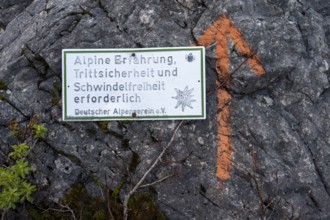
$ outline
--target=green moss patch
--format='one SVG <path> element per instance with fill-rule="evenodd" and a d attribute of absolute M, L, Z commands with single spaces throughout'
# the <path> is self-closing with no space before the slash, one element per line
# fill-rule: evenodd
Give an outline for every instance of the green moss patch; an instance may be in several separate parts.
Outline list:
<path fill-rule="evenodd" d="M 5 92 L 8 88 L 6 84 L 2 81 L 0 79 L 0 90 L 5 90 Z"/>

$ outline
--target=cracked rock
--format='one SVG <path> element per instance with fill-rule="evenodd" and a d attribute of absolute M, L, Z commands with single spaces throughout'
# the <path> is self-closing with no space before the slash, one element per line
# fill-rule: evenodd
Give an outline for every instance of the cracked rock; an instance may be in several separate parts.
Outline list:
<path fill-rule="evenodd" d="M 62 62 L 61 51 L 65 48 L 122 48 L 191 46 L 220 15 L 225 15 L 239 31 L 266 72 L 263 76 L 256 76 L 231 39 L 228 40 L 228 49 L 230 81 L 225 89 L 232 98 L 229 104 L 230 156 L 229 179 L 223 182 L 216 175 L 218 157 L 223 153 L 219 149 L 217 137 L 222 125 L 217 123 L 217 116 L 223 109 L 218 109 L 216 80 L 223 81 L 217 77 L 216 64 L 216 41 L 206 47 L 206 102 L 207 116 L 205 120 L 185 121 L 176 134 L 173 142 L 159 162 L 147 176 L 142 185 L 150 184 L 137 190 L 137 194 L 148 193 L 159 211 L 168 219 L 178 220 L 197 219 L 329 219 L 330 195 L 330 83 L 330 2 L 318 0 L 260 0 L 250 1 L 242 0 L 220 1 L 211 0 L 197 1 L 186 0 L 166 1 L 155 0 L 139 1 L 71 0 L 67 1 L 43 0 L 26 1 L 18 0 L 0 1 L 0 164 L 3 168 L 12 162 L 8 156 L 11 145 L 17 144 L 17 139 L 10 133 L 9 122 L 27 123 L 35 114 L 48 130 L 44 139 L 36 143 L 28 158 L 33 170 L 28 180 L 38 187 L 31 202 L 7 213 L 7 219 L 31 219 L 31 208 L 56 208 L 68 191 L 78 185 L 83 185 L 88 193 L 106 203 L 106 193 L 115 192 L 117 204 L 122 205 L 123 199 L 150 167 L 171 138 L 178 121 L 88 122 L 62 122 L 61 66 Z M 105 208 L 105 220 L 110 215 Z"/>

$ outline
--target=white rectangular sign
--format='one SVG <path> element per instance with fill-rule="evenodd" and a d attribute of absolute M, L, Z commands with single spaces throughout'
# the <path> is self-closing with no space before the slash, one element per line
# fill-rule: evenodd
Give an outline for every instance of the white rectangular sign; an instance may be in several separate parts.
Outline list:
<path fill-rule="evenodd" d="M 204 47 L 178 47 L 180 48 L 110 49 L 66 49 L 62 50 L 63 108 L 63 120 L 72 121 L 109 120 L 158 120 L 181 119 L 205 119 L 206 115 L 205 106 L 205 55 Z"/>

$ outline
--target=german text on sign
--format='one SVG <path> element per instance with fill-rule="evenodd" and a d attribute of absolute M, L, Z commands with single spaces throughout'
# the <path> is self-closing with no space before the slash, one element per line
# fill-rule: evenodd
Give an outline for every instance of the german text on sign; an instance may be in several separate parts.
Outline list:
<path fill-rule="evenodd" d="M 204 47 L 181 47 L 179 48 L 159 48 L 137 49 L 64 49 L 62 53 L 63 59 L 63 119 L 80 121 L 91 120 L 147 120 L 188 119 L 205 119 L 205 56 Z"/>

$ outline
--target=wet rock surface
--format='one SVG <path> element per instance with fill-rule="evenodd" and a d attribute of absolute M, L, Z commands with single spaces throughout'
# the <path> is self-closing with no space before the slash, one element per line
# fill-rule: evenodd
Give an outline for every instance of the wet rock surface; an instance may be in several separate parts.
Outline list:
<path fill-rule="evenodd" d="M 45 138 L 34 147 L 29 158 L 33 170 L 31 181 L 39 188 L 33 195 L 32 205 L 40 207 L 46 204 L 59 203 L 69 189 L 78 184 L 83 184 L 92 196 L 102 198 L 101 185 L 113 190 L 123 183 L 118 200 L 123 201 L 125 196 L 139 180 L 158 156 L 171 137 L 179 121 L 87 122 L 62 122 L 61 85 L 61 49 L 66 48 L 117 48 L 189 46 L 222 14 L 226 15 L 235 25 L 258 58 L 266 73 L 259 77 L 255 76 L 233 45 L 229 40 L 231 81 L 228 90 L 232 97 L 230 108 L 231 139 L 233 155 L 229 181 L 221 181 L 215 176 L 217 155 L 217 127 L 216 114 L 222 110 L 217 108 L 216 89 L 216 78 L 214 44 L 206 48 L 206 59 L 207 119 L 198 121 L 185 121 L 177 133 L 173 143 L 160 162 L 146 178 L 145 185 L 169 177 L 158 183 L 139 189 L 136 193 L 149 192 L 157 206 L 167 219 L 329 219 L 330 195 L 330 95 L 329 91 L 330 2 L 317 0 L 310 1 L 298 0 L 287 1 L 279 0 L 233 1 L 197 0 L 160 1 L 156 0 L 126 2 L 117 0 L 23 1 L 16 0 L 0 2 L 0 163 L 7 164 L 10 145 L 17 143 L 7 127 L 10 120 L 25 124 L 35 114 L 48 130 Z M 26 206 L 18 206 L 18 211 L 9 213 L 9 217 L 30 218 Z"/>

